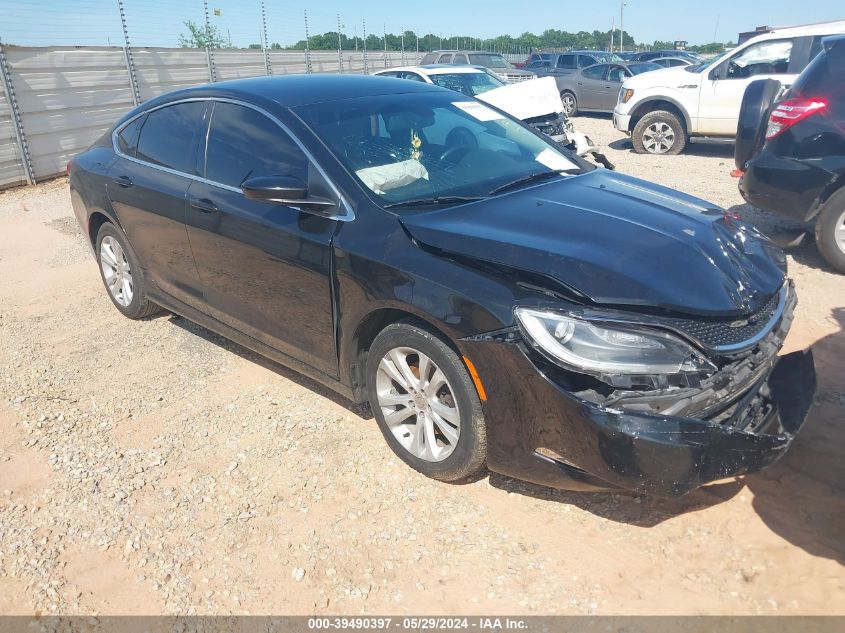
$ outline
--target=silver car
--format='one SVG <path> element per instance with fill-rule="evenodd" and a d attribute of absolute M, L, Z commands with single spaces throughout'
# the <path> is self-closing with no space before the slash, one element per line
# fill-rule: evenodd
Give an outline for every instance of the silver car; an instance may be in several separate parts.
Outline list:
<path fill-rule="evenodd" d="M 661 70 L 662 66 L 647 62 L 616 62 L 596 64 L 579 70 L 557 80 L 565 113 L 569 116 L 577 115 L 579 111 L 604 112 L 612 112 L 617 102 L 619 91 L 623 82 L 631 76 L 656 70 Z"/>
<path fill-rule="evenodd" d="M 509 84 L 535 78 L 535 73 L 515 68 L 499 53 L 478 51 L 440 50 L 427 53 L 422 59 L 420 65 L 439 64 L 468 65 L 479 66 L 487 69 Z"/>

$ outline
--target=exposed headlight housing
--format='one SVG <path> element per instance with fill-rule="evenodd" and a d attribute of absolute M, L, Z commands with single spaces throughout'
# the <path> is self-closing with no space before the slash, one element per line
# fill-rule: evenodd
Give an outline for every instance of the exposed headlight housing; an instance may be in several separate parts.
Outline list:
<path fill-rule="evenodd" d="M 555 312 L 519 307 L 514 311 L 524 334 L 533 345 L 552 360 L 570 369 L 599 376 L 615 374 L 630 375 L 661 374 L 666 375 L 699 372 L 711 373 L 717 368 L 693 347 L 679 338 L 669 333 L 625 324 L 596 323 Z"/>

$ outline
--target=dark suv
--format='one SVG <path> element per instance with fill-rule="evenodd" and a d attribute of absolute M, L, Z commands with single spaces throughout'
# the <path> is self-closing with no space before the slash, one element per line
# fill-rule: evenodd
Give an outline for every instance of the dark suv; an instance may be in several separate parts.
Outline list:
<path fill-rule="evenodd" d="M 845 273 L 845 34 L 823 39 L 823 50 L 798 77 L 792 87 L 784 92 L 774 80 L 761 80 L 749 85 L 743 103 L 738 130 L 735 157 L 737 166 L 743 174 L 738 187 L 746 201 L 758 207 L 808 224 L 807 228 L 814 231 L 818 248 L 825 260 L 839 272 Z"/>

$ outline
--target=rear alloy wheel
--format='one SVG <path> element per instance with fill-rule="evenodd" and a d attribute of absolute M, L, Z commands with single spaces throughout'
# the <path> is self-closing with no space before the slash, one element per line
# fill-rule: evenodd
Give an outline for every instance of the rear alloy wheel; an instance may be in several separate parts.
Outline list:
<path fill-rule="evenodd" d="M 561 100 L 564 113 L 569 117 L 578 115 L 577 100 L 574 94 L 568 91 L 561 92 Z"/>
<path fill-rule="evenodd" d="M 122 232 L 113 224 L 106 222 L 100 227 L 96 241 L 96 252 L 102 279 L 110 298 L 117 309 L 125 316 L 132 319 L 141 319 L 161 311 L 160 307 L 147 299 L 144 292 L 144 284 L 140 264 Z"/>
<path fill-rule="evenodd" d="M 667 111 L 656 111 L 645 115 L 639 121 L 632 132 L 632 142 L 637 153 L 676 155 L 682 151 L 687 142 L 686 133 L 683 126 L 675 114 Z"/>
<path fill-rule="evenodd" d="M 817 220 L 815 229 L 817 246 L 824 259 L 836 270 L 841 273 L 845 273 L 845 189 L 840 189 L 825 202 Z"/>
<path fill-rule="evenodd" d="M 444 481 L 455 481 L 467 478 L 483 468 L 486 455 L 486 435 L 483 415 L 476 390 L 461 360 L 453 350 L 437 336 L 422 328 L 406 323 L 389 325 L 377 336 L 370 349 L 367 364 L 367 381 L 371 407 L 381 430 L 391 449 L 404 461 L 427 476 Z"/>

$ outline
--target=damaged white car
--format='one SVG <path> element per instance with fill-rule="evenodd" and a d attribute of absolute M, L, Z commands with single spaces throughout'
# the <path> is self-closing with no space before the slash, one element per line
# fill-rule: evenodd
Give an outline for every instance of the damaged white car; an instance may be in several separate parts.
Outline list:
<path fill-rule="evenodd" d="M 610 169 L 614 166 L 598 150 L 589 137 L 575 130 L 572 123 L 565 113 L 554 78 L 546 77 L 508 84 L 481 67 L 433 64 L 418 66 L 398 67 L 377 71 L 374 75 L 392 77 L 433 84 L 456 91 L 491 105 L 530 125 L 580 156 L 591 155 L 595 161 Z"/>

